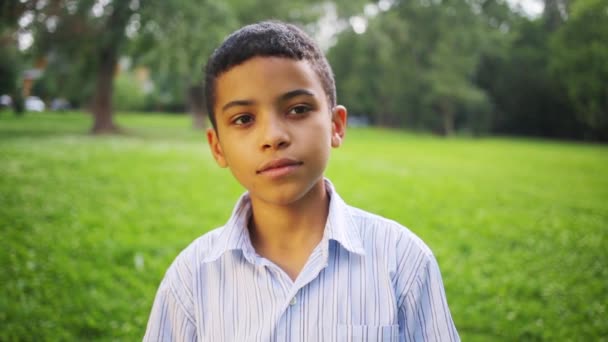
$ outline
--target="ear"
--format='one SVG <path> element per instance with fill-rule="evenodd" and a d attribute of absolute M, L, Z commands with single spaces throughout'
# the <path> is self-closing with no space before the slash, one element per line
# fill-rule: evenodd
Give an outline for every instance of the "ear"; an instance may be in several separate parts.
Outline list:
<path fill-rule="evenodd" d="M 341 145 L 345 135 L 347 119 L 347 111 L 345 107 L 341 105 L 337 105 L 332 111 L 332 127 L 331 146 L 335 148 L 339 147 Z"/>
<path fill-rule="evenodd" d="M 218 135 L 216 130 L 212 128 L 207 128 L 207 139 L 213 156 L 219 166 L 223 168 L 227 167 L 228 165 L 225 159 L 219 139 Z"/>

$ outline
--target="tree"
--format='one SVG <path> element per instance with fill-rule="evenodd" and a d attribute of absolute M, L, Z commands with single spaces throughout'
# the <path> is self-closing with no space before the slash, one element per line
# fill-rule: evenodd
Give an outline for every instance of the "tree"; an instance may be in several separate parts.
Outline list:
<path fill-rule="evenodd" d="M 576 0 L 572 5 L 571 12 L 567 21 L 560 27 L 552 38 L 550 47 L 552 55 L 550 67 L 553 74 L 566 89 L 569 98 L 575 106 L 576 118 L 587 127 L 587 137 L 608 140 L 608 0 Z"/>
<path fill-rule="evenodd" d="M 485 43 L 480 19 L 473 13 L 470 2 L 459 1 L 429 2 L 399 2 L 387 11 L 371 18 L 366 33 L 358 35 L 348 31 L 339 37 L 338 44 L 328 53 L 335 67 L 340 95 L 350 101 L 349 106 L 370 116 L 374 122 L 386 125 L 395 125 L 433 130 L 448 135 L 455 131 L 456 117 L 464 108 L 484 107 L 487 102 L 485 94 L 473 81 L 473 75 Z"/>
<path fill-rule="evenodd" d="M 411 92 L 407 85 L 412 83 L 402 82 L 410 79 L 408 73 L 409 69 L 401 66 L 410 64 L 398 50 L 407 44 L 405 36 L 397 33 L 407 31 L 406 24 L 395 13 L 391 12 L 383 14 L 382 20 L 374 20 L 370 22 L 365 34 L 357 34 L 351 29 L 344 32 L 339 36 L 338 44 L 329 51 L 328 57 L 333 68 L 335 75 L 339 100 L 347 105 L 351 113 L 357 116 L 367 116 L 373 124 L 386 125 L 403 125 L 406 119 L 405 115 L 412 106 L 405 98 Z"/>
<path fill-rule="evenodd" d="M 91 131 L 96 134 L 117 132 L 118 128 L 113 119 L 112 97 L 115 77 L 118 71 L 118 61 L 121 56 L 132 55 L 138 60 L 148 63 L 160 85 L 164 86 L 177 78 L 171 90 L 177 89 L 181 94 L 188 94 L 187 85 L 195 84 L 197 79 L 192 70 L 200 69 L 201 61 L 227 29 L 221 23 L 221 19 L 230 22 L 230 12 L 223 10 L 223 5 L 190 0 L 167 1 L 155 0 L 144 1 L 88 0 L 69 2 L 56 0 L 48 3 L 37 10 L 40 23 L 36 28 L 37 36 L 36 42 L 39 54 L 48 56 L 50 66 L 56 66 L 48 77 L 56 81 L 70 74 L 68 83 L 81 85 L 71 97 L 91 97 L 89 102 L 94 120 Z M 67 69 L 61 68 L 66 62 L 73 67 Z M 157 58 L 147 58 L 151 55 Z"/>
<path fill-rule="evenodd" d="M 542 18 L 534 20 L 524 20 L 516 25 L 514 39 L 507 46 L 506 53 L 492 54 L 485 55 L 477 71 L 476 79 L 479 85 L 487 91 L 496 111 L 493 126 L 494 132 L 504 134 L 530 135 L 550 137 L 556 137 L 579 138 L 579 128 L 573 117 L 573 110 L 565 90 L 554 76 L 549 71 L 548 65 L 552 57 L 548 47 L 551 34 Z"/>
<path fill-rule="evenodd" d="M 232 0 L 222 2 L 206 1 L 177 0 L 173 1 L 157 1 L 149 4 L 142 9 L 141 18 L 148 18 L 137 34 L 132 52 L 137 62 L 155 70 L 153 76 L 162 100 L 174 105 L 185 102 L 193 117 L 193 126 L 199 129 L 204 128 L 206 117 L 202 86 L 202 71 L 208 57 L 212 52 L 230 32 L 244 25 L 269 18 L 280 19 L 305 26 L 315 22 L 322 14 L 322 1 Z M 356 6 L 360 7 L 363 1 L 339 1 L 343 13 L 351 13 Z"/>
<path fill-rule="evenodd" d="M 7 94 L 15 94 L 18 90 L 17 84 L 19 77 L 19 66 L 18 68 L 19 60 L 17 50 L 15 46 L 7 45 L 9 44 L 3 45 L 0 51 L 0 95 Z"/>
<path fill-rule="evenodd" d="M 549 32 L 553 32 L 559 28 L 564 22 L 568 15 L 568 0 L 544 0 L 543 22 L 545 27 Z"/>
<path fill-rule="evenodd" d="M 484 106 L 487 100 L 486 94 L 472 82 L 473 74 L 477 66 L 482 48 L 481 27 L 478 22 L 478 18 L 472 14 L 467 3 L 459 1 L 445 3 L 441 8 L 441 11 L 437 11 L 435 24 L 437 40 L 430 58 L 430 64 L 427 76 L 430 90 L 428 94 L 435 110 L 441 118 L 441 132 L 445 135 L 452 135 L 455 129 L 455 116 L 459 106 L 475 107 Z"/>
<path fill-rule="evenodd" d="M 32 7 L 36 7 L 37 18 L 32 28 L 36 33 L 36 49 L 40 55 L 49 56 L 49 63 L 53 65 L 70 64 L 68 82 L 81 85 L 83 97 L 92 97 L 90 104 L 94 119 L 92 133 L 109 133 L 117 131 L 112 114 L 112 97 L 113 83 L 119 57 L 125 55 L 131 55 L 137 63 L 144 64 L 152 69 L 152 74 L 162 98 L 176 102 L 188 99 L 190 109 L 194 114 L 195 127 L 205 122 L 201 92 L 201 69 L 208 55 L 227 33 L 248 21 L 252 21 L 272 17 L 307 23 L 314 21 L 322 14 L 320 3 L 303 1 L 235 0 L 224 2 L 185 0 L 166 1 L 158 0 L 139 1 L 97 0 L 66 1 L 58 0 L 41 1 L 23 0 Z M 56 76 L 65 78 L 65 73 L 58 72 Z M 343 3 L 364 3 L 360 0 Z M 88 84 L 93 84 L 89 95 Z"/>
<path fill-rule="evenodd" d="M 17 48 L 17 40 L 18 22 L 22 15 L 28 8 L 28 4 L 16 1 L 6 0 L 0 0 L 0 95 L 5 94 L 12 94 L 14 112 L 19 115 L 23 112 L 23 108 L 21 88 L 18 84 L 20 80 L 21 65 L 20 64 L 21 57 Z"/>
<path fill-rule="evenodd" d="M 206 121 L 206 113 L 201 84 L 202 80 L 202 70 L 206 60 L 213 50 L 230 30 L 237 26 L 234 14 L 227 4 L 219 2 L 207 1 L 177 0 L 150 2 L 141 12 L 137 19 L 146 18 L 145 22 L 135 35 L 130 52 L 135 58 L 135 63 L 144 65 L 154 71 L 152 75 L 157 87 L 156 92 L 165 105 L 173 106 L 185 103 L 193 117 L 193 127 L 200 129 L 204 128 Z"/>
<path fill-rule="evenodd" d="M 126 41 L 125 30 L 132 16 L 139 7 L 139 1 L 99 1 L 95 0 L 65 1 L 55 0 L 41 3 L 35 10 L 37 17 L 35 30 L 36 34 L 36 49 L 40 55 L 49 55 L 51 59 L 66 61 L 74 65 L 74 69 L 77 74 L 74 79 L 86 85 L 92 84 L 92 98 L 90 105 L 93 116 L 93 125 L 90 132 L 96 134 L 117 132 L 118 128 L 114 123 L 112 105 L 113 82 L 117 69 L 118 60 L 124 49 Z"/>

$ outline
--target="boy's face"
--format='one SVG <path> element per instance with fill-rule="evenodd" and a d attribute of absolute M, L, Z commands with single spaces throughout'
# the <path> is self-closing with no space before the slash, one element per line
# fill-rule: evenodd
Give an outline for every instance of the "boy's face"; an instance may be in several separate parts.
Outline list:
<path fill-rule="evenodd" d="M 283 205 L 292 204 L 305 196 L 313 187 L 321 182 L 331 148 L 340 146 L 344 135 L 346 122 L 346 110 L 342 105 L 330 110 L 326 94 L 317 75 L 307 62 L 277 57 L 254 57 L 222 74 L 216 81 L 216 101 L 214 105 L 217 130 L 208 129 L 207 136 L 213 155 L 220 166 L 229 167 L 234 176 L 250 193 L 253 201 L 260 200 L 270 204 Z"/>

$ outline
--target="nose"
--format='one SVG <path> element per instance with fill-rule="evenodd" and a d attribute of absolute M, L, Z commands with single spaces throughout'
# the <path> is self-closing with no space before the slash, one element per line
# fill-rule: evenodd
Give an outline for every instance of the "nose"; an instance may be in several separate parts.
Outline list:
<path fill-rule="evenodd" d="M 274 150 L 283 149 L 289 146 L 291 141 L 289 133 L 285 124 L 281 119 L 273 115 L 269 115 L 269 117 L 264 121 L 262 125 L 261 146 L 262 150 Z"/>

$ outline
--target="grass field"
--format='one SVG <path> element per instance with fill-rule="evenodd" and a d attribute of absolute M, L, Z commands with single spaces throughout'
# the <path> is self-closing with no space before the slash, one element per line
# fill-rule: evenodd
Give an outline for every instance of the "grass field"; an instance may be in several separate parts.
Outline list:
<path fill-rule="evenodd" d="M 19 119 L 4 111 L 0 118 L 0 340 L 141 340 L 158 282 L 177 253 L 201 234 L 224 223 L 242 190 L 227 170 L 218 168 L 209 154 L 203 134 L 192 131 L 187 117 L 159 115 L 118 115 L 118 120 L 128 134 L 110 137 L 93 137 L 86 135 L 91 120 L 84 114 L 29 114 Z M 402 222 L 424 239 L 435 253 L 440 264 L 453 317 L 464 341 L 519 341 L 532 340 L 565 341 L 608 341 L 608 146 L 503 138 L 440 138 L 379 129 L 351 129 L 344 146 L 334 152 L 327 174 L 348 203 Z"/>

